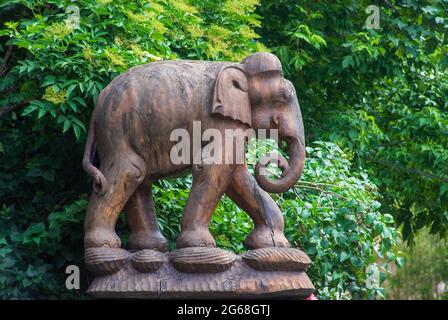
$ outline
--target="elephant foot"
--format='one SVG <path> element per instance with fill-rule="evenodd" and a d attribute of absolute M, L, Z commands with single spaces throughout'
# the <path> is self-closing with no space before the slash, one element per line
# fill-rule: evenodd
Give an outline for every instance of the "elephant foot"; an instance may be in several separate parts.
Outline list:
<path fill-rule="evenodd" d="M 178 249 L 182 248 L 191 247 L 216 247 L 215 241 L 213 237 L 207 228 L 200 228 L 202 229 L 188 230 L 183 230 L 179 235 L 177 239 L 176 244 Z"/>
<path fill-rule="evenodd" d="M 248 248 L 253 249 L 265 248 L 270 247 L 291 247 L 288 241 L 284 235 L 282 231 L 278 231 L 270 229 L 266 226 L 261 227 L 256 227 L 249 235 L 246 239 L 245 244 Z"/>
<path fill-rule="evenodd" d="M 121 241 L 117 234 L 113 230 L 109 230 L 102 228 L 98 228 L 96 229 L 92 229 L 85 232 L 84 241 L 85 248 L 98 248 L 102 247 L 109 248 L 121 248 Z"/>
<path fill-rule="evenodd" d="M 139 250 L 150 249 L 157 250 L 161 252 L 165 252 L 168 251 L 168 242 L 164 236 L 163 236 L 159 230 L 147 230 L 143 231 L 136 232 L 131 234 L 129 238 L 129 248 L 132 250 Z"/>

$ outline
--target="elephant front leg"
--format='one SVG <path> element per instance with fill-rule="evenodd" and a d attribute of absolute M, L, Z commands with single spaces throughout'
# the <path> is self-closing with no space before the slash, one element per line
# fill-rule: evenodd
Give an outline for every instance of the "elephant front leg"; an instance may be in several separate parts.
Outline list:
<path fill-rule="evenodd" d="M 131 233 L 129 239 L 129 247 L 134 250 L 153 249 L 161 251 L 168 251 L 168 242 L 162 234 L 159 229 L 152 197 L 152 183 L 148 181 L 144 181 L 137 189 L 128 201 L 124 210 L 126 214 L 128 223 L 131 229 Z"/>
<path fill-rule="evenodd" d="M 255 225 L 254 229 L 245 241 L 246 246 L 253 249 L 268 247 L 289 247 L 289 243 L 284 234 L 284 221 L 283 216 L 279 208 L 273 200 L 257 183 L 255 179 L 249 172 L 246 165 L 241 165 L 236 169 L 231 182 L 226 193 L 238 206 L 249 214 L 253 220 Z"/>
<path fill-rule="evenodd" d="M 215 241 L 209 230 L 209 223 L 218 202 L 227 188 L 230 182 L 234 168 L 230 165 L 193 165 L 193 183 L 191 192 L 185 208 L 181 224 L 182 231 L 177 239 L 177 248 L 189 247 L 216 246 Z"/>

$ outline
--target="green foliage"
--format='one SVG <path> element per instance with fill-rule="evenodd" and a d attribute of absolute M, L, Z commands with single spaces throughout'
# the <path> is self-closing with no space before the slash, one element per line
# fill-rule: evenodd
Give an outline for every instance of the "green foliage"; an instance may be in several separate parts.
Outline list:
<path fill-rule="evenodd" d="M 258 10 L 262 18 L 262 41 L 276 53 L 282 61 L 287 76 L 294 81 L 300 97 L 307 135 L 310 142 L 317 139 L 333 141 L 354 156 L 355 165 L 366 168 L 383 195 L 383 209 L 395 215 L 398 225 L 402 225 L 405 238 L 412 238 L 414 232 L 424 226 L 430 227 L 431 232 L 443 234 L 448 230 L 448 78 L 447 70 L 448 64 L 448 4 L 445 0 L 361 1 L 310 1 L 264 0 Z M 371 3 L 380 6 L 380 30 L 366 29 L 365 23 L 368 15 L 365 10 Z"/>
<path fill-rule="evenodd" d="M 67 11 L 69 1 L 52 1 L 48 4 L 31 1 L 15 1 L 26 7 L 25 17 L 18 21 L 5 22 L 0 35 L 11 38 L 0 48 L 6 51 L 8 46 L 12 46 L 21 56 L 2 81 L 0 91 L 9 93 L 0 101 L 3 106 L 13 105 L 24 101 L 29 103 L 20 114 L 39 120 L 43 125 L 59 129 L 64 133 L 71 128 L 78 141 L 85 133 L 88 113 L 101 89 L 114 77 L 132 66 L 162 59 L 188 58 L 195 59 L 201 58 L 239 60 L 249 52 L 263 47 L 251 39 L 256 36 L 250 27 L 258 25 L 256 16 L 243 14 L 248 10 L 253 10 L 253 1 L 249 1 L 247 7 L 241 7 L 238 12 L 221 10 L 213 1 L 202 3 L 200 9 L 184 1 L 142 1 L 83 1 L 79 3 L 79 27 L 66 22 L 71 17 Z"/>
<path fill-rule="evenodd" d="M 400 268 L 396 269 L 392 276 L 388 277 L 386 285 L 387 289 L 387 297 L 390 299 L 399 299 L 403 300 L 414 299 L 422 299 L 426 300 L 439 299 L 445 300 L 448 299 L 448 243 L 447 239 L 441 238 L 437 235 L 431 235 L 426 227 L 419 231 L 415 239 L 415 245 L 409 248 L 403 242 L 400 246 L 406 254 L 405 258 L 407 262 Z"/>
<path fill-rule="evenodd" d="M 351 164 L 347 156 L 335 145 L 331 143 L 316 142 L 307 148 L 308 158 L 303 177 L 294 189 L 284 194 L 279 200 L 287 222 L 285 233 L 294 245 L 301 247 L 309 254 L 313 261 L 314 269 L 310 273 L 321 298 L 330 299 L 372 299 L 384 297 L 384 292 L 380 285 L 387 272 L 387 262 L 394 261 L 400 256 L 396 248 L 397 231 L 394 227 L 394 219 L 390 214 L 380 214 L 379 197 L 376 186 L 371 182 L 365 172 L 357 173 L 351 171 Z M 377 257 L 382 258 L 385 264 L 376 264 Z"/>
<path fill-rule="evenodd" d="M 82 223 L 91 184 L 80 166 L 88 122 L 97 95 L 113 78 L 130 67 L 160 59 L 217 59 L 236 60 L 264 47 L 252 39 L 257 38 L 252 28 L 259 25 L 258 18 L 253 12 L 257 1 L 247 0 L 234 7 L 227 2 L 205 1 L 150 1 L 142 0 L 132 1 L 84 0 L 75 2 L 59 0 L 47 1 L 0 1 L 0 30 L 0 122 L 0 298 L 46 298 L 77 297 L 78 293 L 65 289 L 65 267 L 71 263 L 82 267 Z M 161 226 L 170 235 L 178 227 L 180 208 L 169 207 L 160 209 L 171 213 L 172 220 Z M 77 10 L 68 8 L 74 5 L 79 8 L 79 27 L 70 15 Z M 156 193 L 156 197 L 167 200 L 172 194 Z M 88 279 L 83 278 L 84 290 Z"/>
<path fill-rule="evenodd" d="M 396 246 L 398 236 L 392 216 L 379 213 L 380 205 L 376 188 L 369 180 L 366 173 L 356 173 L 351 171 L 351 164 L 346 154 L 333 143 L 316 142 L 307 148 L 308 156 L 302 179 L 295 187 L 282 195 L 273 196 L 285 214 L 285 234 L 293 246 L 302 248 L 313 259 L 313 264 L 308 273 L 317 289 L 318 296 L 322 299 L 372 299 L 385 297 L 381 284 L 387 272 L 387 263 L 401 261 Z M 219 246 L 237 252 L 244 252 L 243 241 L 253 228 L 253 224 L 249 216 L 240 209 L 228 198 L 224 197 L 219 204 L 212 219 L 211 230 Z M 155 200 L 160 222 L 173 247 L 179 231 L 178 223 L 190 189 L 191 181 L 178 179 L 168 183 L 164 181 L 155 188 Z M 377 258 L 382 259 L 382 263 L 377 263 Z"/>
<path fill-rule="evenodd" d="M 0 290 L 2 298 L 36 299 L 40 298 L 55 299 L 75 297 L 81 293 L 63 290 L 65 269 L 67 265 L 72 264 L 82 265 L 80 253 L 75 250 L 82 247 L 83 239 L 81 229 L 83 218 L 87 203 L 87 199 L 81 199 L 60 209 L 56 208 L 46 217 L 36 214 L 42 218 L 28 217 L 22 213 L 18 215 L 14 205 L 8 207 L 4 205 L 0 213 L 0 258 Z"/>

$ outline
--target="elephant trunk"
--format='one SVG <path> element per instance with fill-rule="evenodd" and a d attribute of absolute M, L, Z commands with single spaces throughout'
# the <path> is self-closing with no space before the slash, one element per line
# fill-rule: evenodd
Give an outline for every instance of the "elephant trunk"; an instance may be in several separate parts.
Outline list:
<path fill-rule="evenodd" d="M 255 177 L 261 188 L 270 193 L 280 193 L 285 192 L 294 186 L 300 177 L 304 166 L 305 158 L 305 146 L 303 137 L 298 138 L 290 138 L 286 139 L 288 147 L 289 163 L 282 155 L 276 155 L 275 160 L 278 160 L 278 165 L 283 171 L 281 179 L 275 180 L 270 179 L 266 171 L 266 167 L 268 163 L 272 162 L 273 158 L 271 154 L 268 158 L 260 159 L 255 168 Z"/>

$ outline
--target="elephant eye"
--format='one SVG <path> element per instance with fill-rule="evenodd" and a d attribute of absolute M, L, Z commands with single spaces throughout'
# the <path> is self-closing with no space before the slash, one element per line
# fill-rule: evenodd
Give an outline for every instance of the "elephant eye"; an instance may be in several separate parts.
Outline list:
<path fill-rule="evenodd" d="M 290 102 L 288 101 L 291 101 L 293 95 L 292 91 L 288 90 L 285 90 L 282 95 L 283 95 L 283 97 L 286 101 Z"/>
<path fill-rule="evenodd" d="M 274 100 L 275 102 L 286 103 L 290 102 L 292 98 L 292 93 L 286 90 L 281 92 L 280 93 Z"/>
<path fill-rule="evenodd" d="M 283 80 L 278 94 L 278 98 L 279 102 L 288 103 L 289 103 L 293 100 L 294 90 L 291 88 L 292 84 L 288 81 L 287 80 Z"/>

